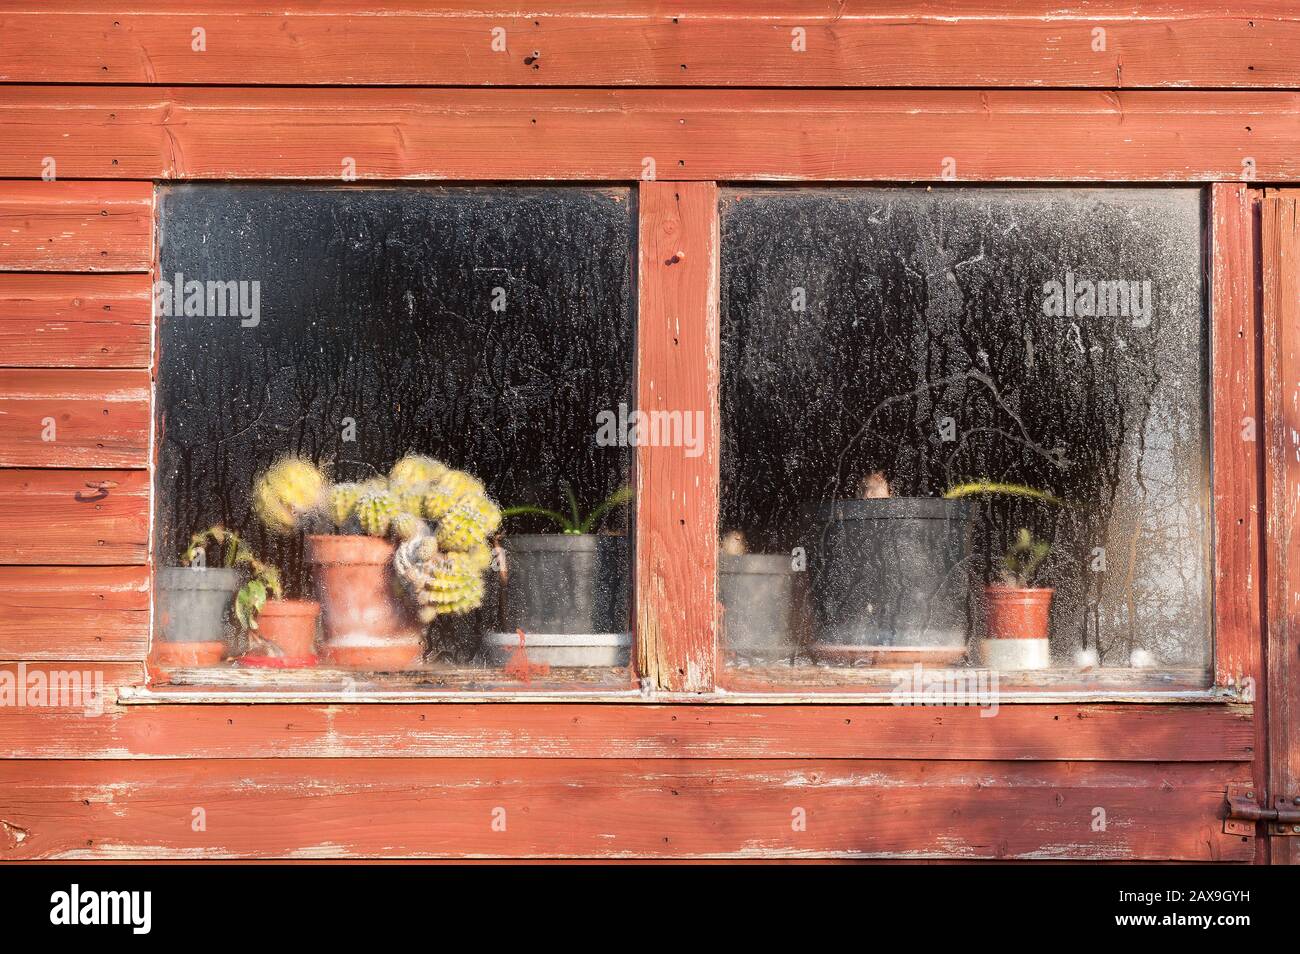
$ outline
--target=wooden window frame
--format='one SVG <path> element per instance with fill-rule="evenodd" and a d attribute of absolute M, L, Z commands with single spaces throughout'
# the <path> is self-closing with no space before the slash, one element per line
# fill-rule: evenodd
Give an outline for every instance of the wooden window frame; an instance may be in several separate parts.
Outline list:
<path fill-rule="evenodd" d="M 718 661 L 719 629 L 715 590 L 719 457 L 718 225 L 715 183 L 654 183 L 641 186 L 643 208 L 666 205 L 669 192 L 680 213 L 672 217 L 672 239 L 642 250 L 640 320 L 653 336 L 641 367 L 669 368 L 667 395 L 661 380 L 641 389 L 642 406 L 702 408 L 706 414 L 708 442 L 698 464 L 665 465 L 663 451 L 642 449 L 637 460 L 655 475 L 655 499 L 641 504 L 637 544 L 657 548 L 644 560 L 638 559 L 638 620 L 652 625 L 652 658 L 665 690 L 683 692 L 719 689 L 744 696 L 889 701 L 901 698 L 887 671 L 806 668 L 804 685 L 795 685 L 774 670 L 725 672 Z M 1093 698 L 1120 701 L 1254 701 L 1261 656 L 1260 569 L 1261 461 L 1255 427 L 1261 418 L 1258 362 L 1261 330 L 1255 285 L 1257 195 L 1243 183 L 1216 183 L 1208 190 L 1206 255 L 1209 290 L 1209 369 L 1212 563 L 1210 573 L 1212 662 L 1209 686 L 1198 672 L 1175 675 L 1157 670 L 1110 682 L 1067 672 L 1001 674 L 1000 697 L 1008 701 Z M 712 250 L 712 267 L 672 273 L 674 247 L 685 257 Z M 687 210 L 711 197 L 713 214 Z M 680 349 L 677 337 L 695 347 Z M 659 293 L 666 280 L 672 293 Z M 655 333 L 666 326 L 673 336 Z"/>
<path fill-rule="evenodd" d="M 649 180 L 639 182 L 634 226 L 638 234 L 636 384 L 638 409 L 704 414 L 703 452 L 695 458 L 674 447 L 638 446 L 633 461 L 636 490 L 633 683 L 621 688 L 606 681 L 470 688 L 482 678 L 449 676 L 442 687 L 377 683 L 349 689 L 343 699 L 380 702 L 409 702 L 486 697 L 541 702 L 609 700 L 894 703 L 912 698 L 899 691 L 888 670 L 808 667 L 798 670 L 728 670 L 720 664 L 716 574 L 720 487 L 719 184 L 713 181 Z M 1064 670 L 1000 675 L 999 700 L 1009 702 L 1094 701 L 1139 702 L 1253 701 L 1261 663 L 1260 570 L 1261 460 L 1253 430 L 1260 417 L 1259 356 L 1261 328 L 1254 272 L 1258 246 L 1258 194 L 1243 183 L 1215 183 L 1207 190 L 1210 380 L 1210 419 L 1212 491 L 1212 679 L 1190 670 L 1156 670 L 1103 677 Z M 174 687 L 126 689 L 126 700 L 220 701 L 233 697 L 252 701 L 305 702 L 339 698 L 336 686 L 285 674 L 193 672 Z"/>
<path fill-rule="evenodd" d="M 357 184 L 532 181 L 641 182 L 639 323 L 660 333 L 640 336 L 638 394 L 669 406 L 708 399 L 710 449 L 687 467 L 645 448 L 638 451 L 637 652 L 645 674 L 641 691 L 663 700 L 848 701 L 881 701 L 862 691 L 740 692 L 717 686 L 714 551 L 716 513 L 716 261 L 716 215 L 654 210 L 669 187 L 676 196 L 717 189 L 717 183 L 938 182 L 955 171 L 955 182 L 1055 185 L 1153 183 L 1210 185 L 1212 362 L 1214 673 L 1212 685 L 1128 691 L 1067 684 L 1023 691 L 1023 700 L 1250 701 L 1261 667 L 1261 461 L 1256 446 L 1234 439 L 1245 417 L 1261 418 L 1255 193 L 1242 176 L 1275 183 L 1300 180 L 1293 133 L 1300 106 L 1293 94 L 1262 90 L 1232 92 L 970 89 L 508 89 L 358 88 L 339 98 L 331 88 L 12 85 L 0 110 L 0 176 L 22 180 L 42 165 L 41 142 L 59 142 L 59 183 L 11 182 L 9 193 L 43 207 L 62 194 L 87 207 L 118 203 L 103 224 L 88 217 L 79 236 L 63 245 L 64 271 L 138 271 L 153 258 L 151 243 L 134 233 L 153 182 L 258 180 L 339 181 L 341 157 L 354 159 Z M 116 488 L 104 505 L 103 519 L 149 493 L 140 468 L 149 465 L 136 420 L 151 400 L 145 372 L 106 369 L 93 372 L 96 393 L 119 393 L 130 427 L 108 437 L 119 445 L 18 447 L 5 462 L 10 467 L 91 467 Z M 65 502 L 86 478 L 71 472 L 42 472 L 64 540 L 33 533 L 13 547 L 18 563 L 140 564 L 147 542 L 135 528 L 96 539 L 85 508 Z M 83 414 L 96 398 L 68 372 L 39 370 L 19 373 L 13 389 L 55 394 Z M 58 271 L 59 247 L 24 252 L 19 243 L 0 264 Z M 26 473 L 10 470 L 0 494 L 20 503 L 31 491 Z M 519 693 L 521 699 L 599 699 L 581 692 L 555 695 Z M 648 250 L 676 245 L 658 259 Z"/>

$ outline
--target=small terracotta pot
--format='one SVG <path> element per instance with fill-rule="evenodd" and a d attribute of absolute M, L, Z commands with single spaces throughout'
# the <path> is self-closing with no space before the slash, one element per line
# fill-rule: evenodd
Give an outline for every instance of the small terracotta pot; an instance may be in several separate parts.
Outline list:
<path fill-rule="evenodd" d="M 245 665 L 261 665 L 285 668 L 299 668 L 315 665 L 316 659 L 314 646 L 318 619 L 320 615 L 320 605 L 314 601 L 292 600 L 271 600 L 266 602 L 258 615 L 258 635 L 281 650 L 279 655 L 246 654 L 240 661 Z"/>
<path fill-rule="evenodd" d="M 1003 586 L 990 586 L 985 589 L 987 620 L 987 639 L 1047 639 L 1050 631 L 1050 611 L 1054 590 L 1050 588 L 1018 588 Z"/>
<path fill-rule="evenodd" d="M 156 642 L 153 648 L 153 660 L 156 665 L 164 669 L 205 667 L 214 666 L 221 662 L 227 649 L 226 643 L 222 641 L 205 641 L 201 642 Z"/>
<path fill-rule="evenodd" d="M 314 581 L 321 608 L 324 632 L 323 654 L 330 663 L 348 668 L 392 670 L 410 668 L 418 663 L 423 653 L 423 629 L 401 603 L 392 566 L 395 544 L 377 537 L 352 535 L 313 535 L 307 537 L 306 559 L 313 567 Z"/>

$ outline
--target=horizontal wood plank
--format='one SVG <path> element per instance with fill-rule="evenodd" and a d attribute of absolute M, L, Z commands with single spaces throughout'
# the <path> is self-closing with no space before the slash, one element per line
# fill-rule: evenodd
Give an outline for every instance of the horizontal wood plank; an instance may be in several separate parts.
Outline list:
<path fill-rule="evenodd" d="M 352 89 L 345 98 L 325 88 L 13 87 L 0 104 L 0 176 L 31 176 L 51 149 L 59 154 L 60 169 L 81 178 L 177 179 L 294 178 L 329 180 L 429 179 L 756 180 L 1148 181 L 1285 180 L 1300 178 L 1300 94 L 1269 92 L 1199 92 L 724 90 L 524 90 Z"/>
<path fill-rule="evenodd" d="M 149 370 L 0 369 L 0 467 L 147 467 L 151 423 L 150 410 L 151 377 Z"/>
<path fill-rule="evenodd" d="M 0 273 L 0 366 L 19 367 L 148 368 L 150 363 L 151 281 L 148 273 L 122 274 Z"/>
<path fill-rule="evenodd" d="M 146 182 L 93 183 L 54 181 L 0 182 L 0 271 L 130 272 L 150 270 L 153 257 L 153 186 Z M 29 128 L 21 116 L 0 109 L 0 121 L 5 124 L 4 139 L 24 141 L 24 159 L 11 164 L 3 175 L 38 180 L 51 167 L 59 177 L 70 172 L 58 162 L 62 149 L 60 137 L 48 128 Z"/>
<path fill-rule="evenodd" d="M 144 675 L 139 663 L 94 664 L 28 663 L 25 673 L 89 670 L 99 674 L 109 700 L 102 715 L 88 719 L 78 700 L 48 707 L 0 707 L 0 755 L 12 758 L 373 758 L 377 757 L 624 758 L 848 758 L 966 760 L 1248 761 L 1253 758 L 1252 714 L 1248 707 L 1216 705 L 1165 707 L 1158 705 L 1014 705 L 989 708 L 826 705 L 697 705 L 509 703 L 188 705 L 184 704 L 114 704 L 116 687 L 139 685 Z M 0 667 L 18 677 L 15 663 Z"/>
<path fill-rule="evenodd" d="M 1300 86 L 1300 13 L 1293 8 L 1276 17 L 1198 11 L 1193 3 L 1178 18 L 1137 15 L 1123 8 L 1066 14 L 1013 9 L 993 18 L 984 11 L 928 13 L 916 6 L 891 12 L 825 3 L 759 13 L 739 5 L 717 10 L 603 10 L 599 6 L 571 15 L 441 10 L 376 10 L 371 3 L 348 9 L 320 9 L 317 5 L 232 12 L 212 8 L 183 12 L 171 3 L 148 10 L 59 12 L 42 8 L 0 13 L 0 81 L 15 83 L 393 85 L 430 86 L 915 87 L 1290 88 Z M 203 29 L 202 50 L 196 50 L 195 28 Z"/>
<path fill-rule="evenodd" d="M 149 573 L 146 567 L 7 567 L 0 567 L 0 659 L 35 660 L 142 660 L 148 652 L 149 630 Z"/>
<path fill-rule="evenodd" d="M 145 564 L 149 550 L 149 473 L 139 470 L 0 470 L 0 565 L 122 565 Z"/>
<path fill-rule="evenodd" d="M 1236 763 L 927 762 L 858 760 L 670 760 L 650 763 L 618 759 L 382 759 L 357 763 L 344 760 L 0 761 L 0 857 L 14 860 L 135 858 L 700 857 L 831 857 L 1247 861 L 1254 841 L 1222 832 L 1226 784 L 1249 779 Z"/>

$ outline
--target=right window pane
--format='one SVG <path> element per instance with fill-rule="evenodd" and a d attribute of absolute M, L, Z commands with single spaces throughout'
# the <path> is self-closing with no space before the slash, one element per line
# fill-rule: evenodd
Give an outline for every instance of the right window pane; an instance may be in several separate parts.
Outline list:
<path fill-rule="evenodd" d="M 1081 682 L 1202 682 L 1210 662 L 1208 355 L 1203 266 L 1202 193 L 1194 189 L 734 189 L 722 201 L 722 484 L 719 594 L 723 607 L 722 646 L 730 666 L 774 680 L 868 681 L 892 667 L 972 665 L 1048 679 L 1077 675 Z"/>

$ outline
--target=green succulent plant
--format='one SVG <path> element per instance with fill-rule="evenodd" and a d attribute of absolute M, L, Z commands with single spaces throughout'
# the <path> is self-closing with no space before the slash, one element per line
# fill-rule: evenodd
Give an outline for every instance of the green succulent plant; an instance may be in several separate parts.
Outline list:
<path fill-rule="evenodd" d="M 209 547 L 215 547 L 219 556 L 217 565 L 227 568 L 246 568 L 249 576 L 237 592 L 234 605 L 237 620 L 245 633 L 258 630 L 257 617 L 268 598 L 282 598 L 283 592 L 279 570 L 257 558 L 238 534 L 220 525 L 215 525 L 193 535 L 186 549 L 181 555 L 181 563 L 192 566 L 208 566 L 206 555 Z"/>
<path fill-rule="evenodd" d="M 628 503 L 634 497 L 631 486 L 622 486 L 594 508 L 583 518 L 579 503 L 570 485 L 565 481 L 562 485 L 569 508 L 569 514 L 533 505 L 518 505 L 507 508 L 501 511 L 503 518 L 526 515 L 543 517 L 559 525 L 563 534 L 586 534 L 592 532 L 602 518 L 611 511 Z"/>
<path fill-rule="evenodd" d="M 1021 484 L 991 481 L 986 479 L 978 479 L 955 485 L 943 494 L 945 499 L 958 499 L 971 496 L 984 495 L 1005 495 L 1037 500 L 1059 506 L 1064 504 L 1060 499 L 1047 492 Z"/>
<path fill-rule="evenodd" d="M 1031 588 L 1039 569 L 1051 550 L 1050 544 L 1033 536 L 1029 529 L 1022 527 L 1004 556 L 1001 578 L 1004 585 L 1022 589 Z"/>

